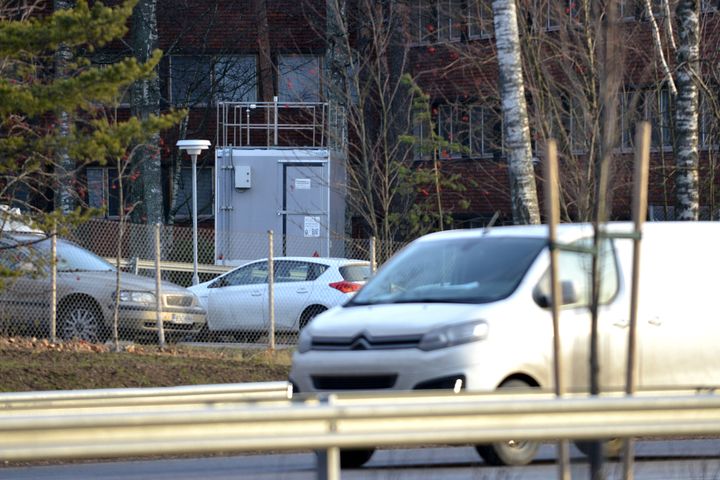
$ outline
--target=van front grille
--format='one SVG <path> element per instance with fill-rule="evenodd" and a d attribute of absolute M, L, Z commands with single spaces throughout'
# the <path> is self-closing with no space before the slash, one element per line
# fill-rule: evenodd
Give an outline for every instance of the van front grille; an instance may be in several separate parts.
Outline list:
<path fill-rule="evenodd" d="M 393 387 L 397 379 L 397 375 L 378 375 L 356 376 L 313 376 L 312 379 L 315 390 L 366 390 L 389 389 Z"/>
<path fill-rule="evenodd" d="M 312 350 L 377 350 L 400 349 L 417 348 L 421 340 L 422 335 L 391 336 L 373 337 L 366 333 L 351 338 L 345 337 L 314 337 L 312 341 Z"/>

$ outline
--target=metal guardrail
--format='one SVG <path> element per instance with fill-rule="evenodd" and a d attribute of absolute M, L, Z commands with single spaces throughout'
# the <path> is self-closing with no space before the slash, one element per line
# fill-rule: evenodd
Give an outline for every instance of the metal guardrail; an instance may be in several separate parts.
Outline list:
<path fill-rule="evenodd" d="M 156 270 L 155 260 L 140 259 L 136 258 L 128 259 L 124 258 L 120 260 L 120 268 L 131 271 L 136 274 L 141 270 Z M 193 272 L 193 264 L 191 263 L 168 261 L 160 261 L 160 271 Z M 236 266 L 205 264 L 198 264 L 198 273 L 202 273 L 218 275 L 225 273 L 236 267 Z M 117 265 L 117 258 L 105 257 L 105 260 L 113 265 Z"/>
<path fill-rule="evenodd" d="M 22 392 L 0 393 L 0 417 L 7 414 L 35 414 L 40 410 L 58 410 L 64 413 L 76 413 L 81 409 L 103 409 L 116 407 L 137 409 L 158 406 L 164 408 L 170 407 L 185 408 L 192 404 L 206 406 L 221 403 L 236 402 L 256 402 L 288 400 L 292 397 L 292 388 L 290 382 L 272 382 L 196 385 L 149 388 L 126 388 Z"/>
<path fill-rule="evenodd" d="M 435 443 L 459 444 L 496 442 L 512 438 L 542 441 L 644 436 L 720 435 L 720 394 L 671 392 L 628 397 L 617 395 L 594 397 L 578 395 L 556 399 L 550 393 L 489 395 L 465 393 L 453 394 L 420 394 L 412 392 L 388 394 L 331 396 L 269 404 L 235 403 L 213 404 L 184 409 L 136 409 L 129 406 L 105 413 L 83 414 L 70 409 L 46 414 L 29 411 L 25 414 L 0 412 L 0 460 L 25 460 L 114 457 L 167 454 L 199 454 L 219 451 L 321 449 L 354 448 Z"/>

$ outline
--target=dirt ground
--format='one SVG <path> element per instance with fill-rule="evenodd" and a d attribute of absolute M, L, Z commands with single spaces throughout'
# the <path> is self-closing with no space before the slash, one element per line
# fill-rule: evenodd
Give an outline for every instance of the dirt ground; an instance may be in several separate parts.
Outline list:
<path fill-rule="evenodd" d="M 287 380 L 291 361 L 291 353 L 285 349 L 281 351 L 196 348 L 171 346 L 164 349 L 154 346 L 125 344 L 118 353 L 109 345 L 98 345 L 75 341 L 52 344 L 49 340 L 15 337 L 0 337 L 0 392 L 55 390 L 137 387 L 151 387 L 224 383 L 233 383 Z"/>

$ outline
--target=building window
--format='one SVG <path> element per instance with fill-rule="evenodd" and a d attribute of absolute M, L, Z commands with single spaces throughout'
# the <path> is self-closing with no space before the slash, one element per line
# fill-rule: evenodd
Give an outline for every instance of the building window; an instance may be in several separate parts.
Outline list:
<path fill-rule="evenodd" d="M 89 167 L 86 169 L 87 189 L 88 192 L 87 201 L 89 207 L 105 209 L 105 215 L 112 218 L 119 216 L 120 208 L 119 182 L 116 168 L 97 167 Z M 127 193 L 127 185 L 124 185 L 126 191 Z"/>
<path fill-rule="evenodd" d="M 720 143 L 720 123 L 718 120 L 719 117 L 714 113 L 711 100 L 707 96 L 706 92 L 701 92 L 699 104 L 699 139 L 700 147 L 704 148 L 717 147 Z M 716 89 L 710 91 L 717 91 Z"/>
<path fill-rule="evenodd" d="M 622 97 L 621 106 L 622 148 L 627 149 L 632 148 L 634 144 L 634 127 L 639 121 L 648 120 L 651 124 L 651 148 L 664 148 L 672 146 L 671 129 L 670 131 L 671 113 L 669 93 L 667 88 L 657 90 L 638 90 L 625 92 Z"/>
<path fill-rule="evenodd" d="M 189 105 L 208 104 L 219 101 L 246 102 L 256 101 L 257 95 L 257 85 L 256 56 L 242 55 L 205 56 L 176 55 L 170 58 L 170 90 L 172 103 L 176 105 Z"/>
<path fill-rule="evenodd" d="M 429 43 L 460 40 L 465 28 L 466 13 L 463 0 L 413 0 L 411 6 L 411 35 L 414 41 L 421 43 Z"/>
<path fill-rule="evenodd" d="M 589 141 L 588 135 L 592 129 L 585 111 L 586 109 L 583 100 L 576 97 L 570 98 L 565 97 L 562 104 L 563 107 L 562 116 L 563 129 L 567 136 L 571 151 L 575 153 L 582 153 L 588 151 Z"/>
<path fill-rule="evenodd" d="M 319 102 L 321 98 L 320 91 L 320 58 L 316 56 L 304 55 L 280 55 L 278 58 L 278 94 L 280 101 L 291 102 Z"/>
<path fill-rule="evenodd" d="M 119 217 L 120 207 L 119 182 L 116 168 L 104 167 L 88 167 L 86 171 L 87 185 L 87 202 L 89 207 L 96 208 L 102 208 L 106 210 L 106 217 L 115 218 Z M 198 167 L 197 176 L 198 216 L 213 216 L 214 184 L 212 167 Z M 192 168 L 183 166 L 181 173 L 177 194 L 175 216 L 177 218 L 190 218 L 192 214 Z M 123 180 L 126 201 L 133 175 L 127 174 Z"/>
<path fill-rule="evenodd" d="M 432 140 L 431 124 L 429 120 L 425 119 L 420 120 L 416 118 L 414 122 L 413 129 L 414 142 L 413 146 L 414 150 L 414 160 L 427 160 L 432 159 L 432 148 L 430 143 Z"/>
<path fill-rule="evenodd" d="M 619 7 L 619 13 L 621 18 L 630 20 L 634 19 L 647 21 L 649 18 L 647 13 L 647 9 L 645 4 L 645 0 L 620 0 Z M 663 0 L 651 0 L 652 13 L 655 17 L 664 16 L 665 12 Z"/>
<path fill-rule="evenodd" d="M 500 112 L 492 108 L 481 106 L 473 106 L 470 110 L 471 153 L 475 156 L 481 156 L 486 157 L 497 156 L 502 149 L 502 139 L 503 137 L 501 116 Z"/>
<path fill-rule="evenodd" d="M 493 21 L 492 0 L 469 0 L 468 6 L 469 28 L 469 34 L 471 38 L 484 37 L 492 36 L 494 31 Z"/>
<path fill-rule="evenodd" d="M 703 12 L 716 12 L 720 10 L 720 0 L 701 0 L 701 7 Z"/>
<path fill-rule="evenodd" d="M 439 136 L 448 142 L 448 146 L 442 147 L 439 158 L 479 157 L 490 157 L 497 156 L 502 148 L 502 125 L 500 113 L 494 109 L 486 106 L 476 105 L 448 105 L 440 105 L 437 109 L 437 127 Z"/>
<path fill-rule="evenodd" d="M 197 167 L 197 211 L 199 217 L 208 217 L 213 215 L 214 188 L 213 171 L 213 167 Z M 192 214 L 192 167 L 182 167 L 181 172 L 176 199 L 176 203 L 175 218 L 191 218 Z"/>

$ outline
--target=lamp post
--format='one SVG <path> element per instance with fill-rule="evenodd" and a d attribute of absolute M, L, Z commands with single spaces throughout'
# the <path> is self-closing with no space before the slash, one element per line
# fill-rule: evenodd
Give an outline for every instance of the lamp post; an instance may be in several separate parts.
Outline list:
<path fill-rule="evenodd" d="M 180 150 L 184 150 L 190 155 L 192 162 L 192 211 L 193 233 L 193 271 L 192 284 L 196 286 L 199 282 L 198 269 L 198 235 L 197 220 L 198 216 L 197 211 L 197 174 L 196 170 L 197 158 L 201 151 L 209 148 L 211 142 L 207 140 L 193 140 L 187 139 L 177 141 L 176 145 Z"/>

